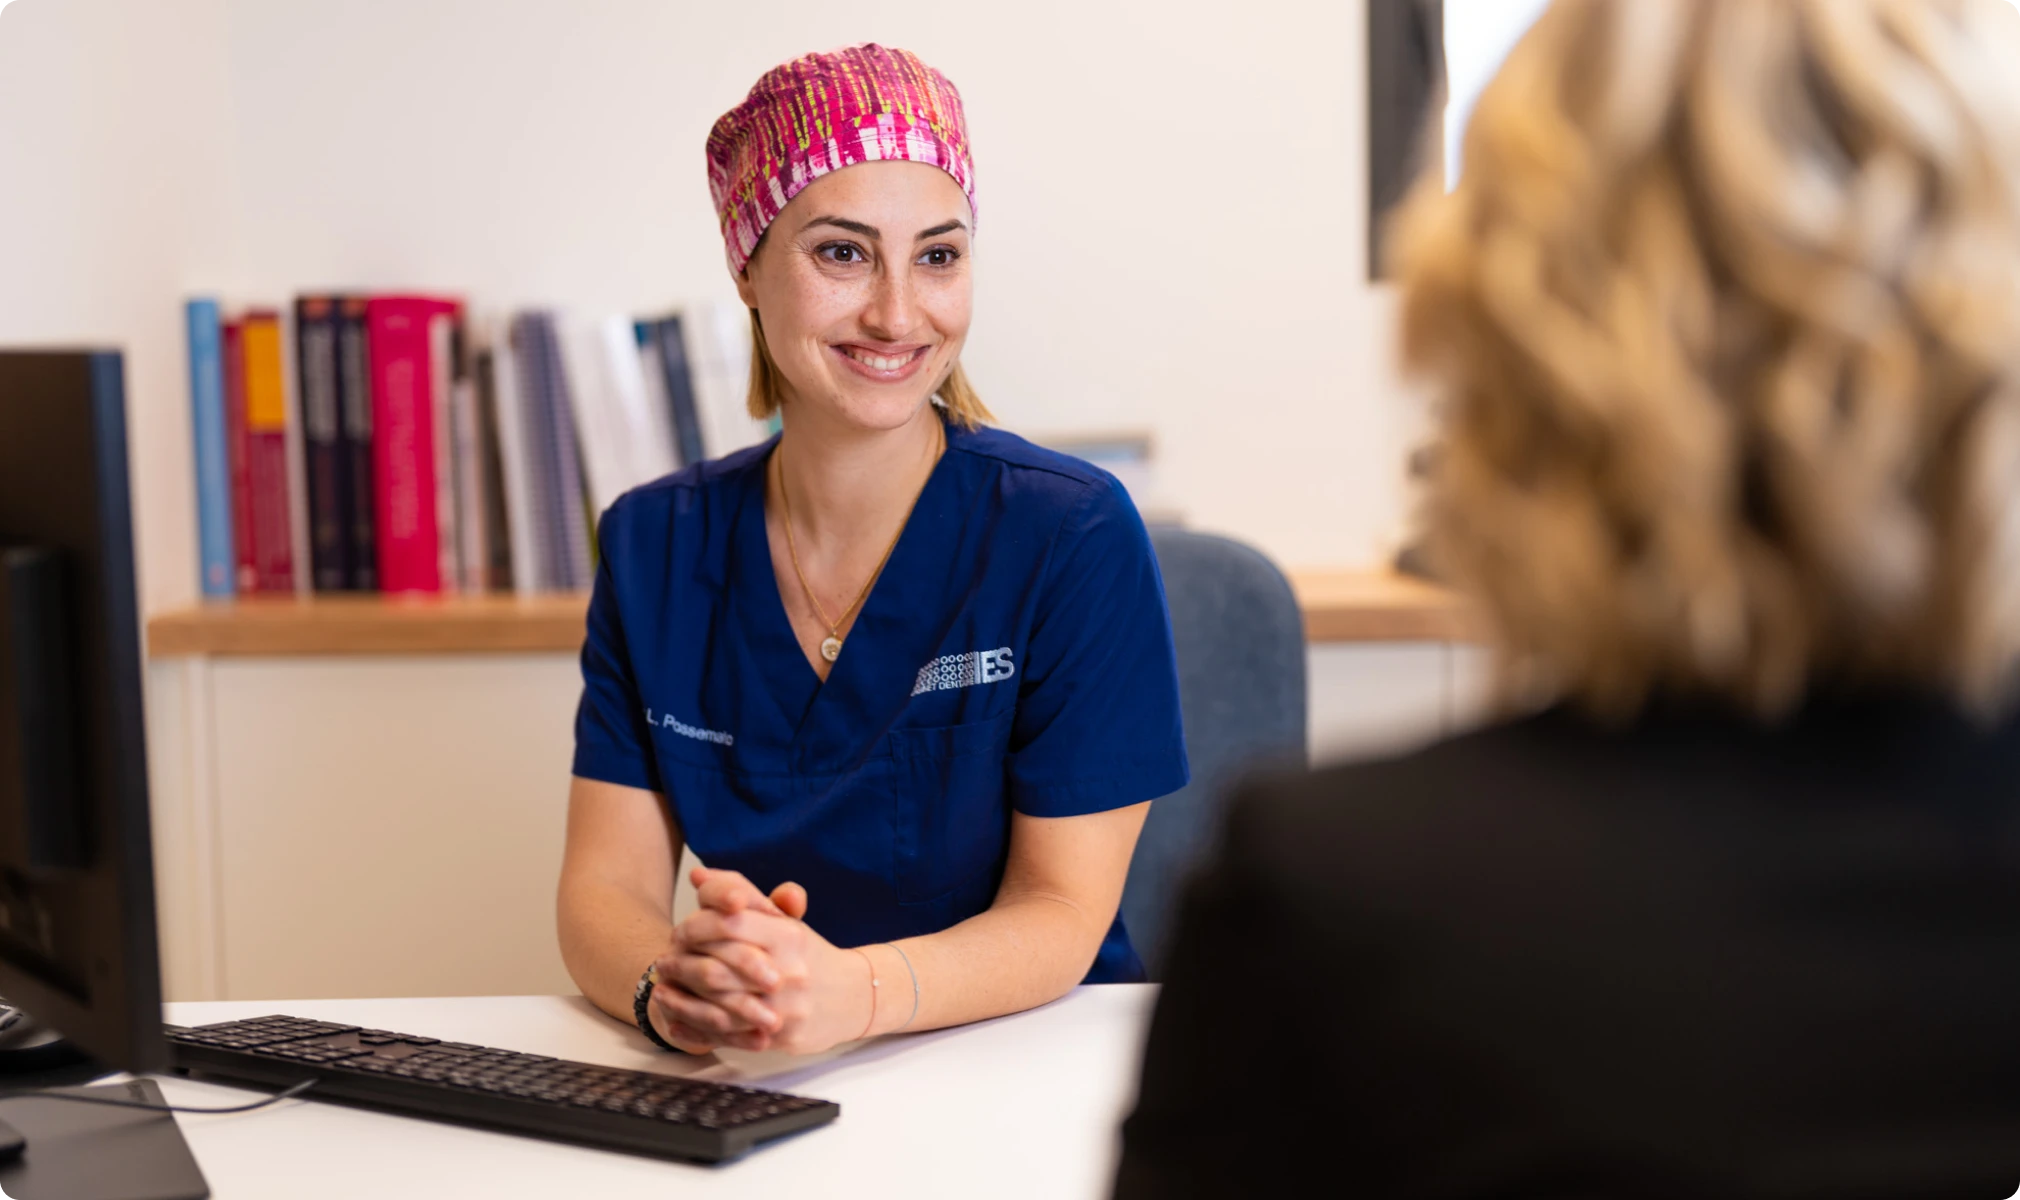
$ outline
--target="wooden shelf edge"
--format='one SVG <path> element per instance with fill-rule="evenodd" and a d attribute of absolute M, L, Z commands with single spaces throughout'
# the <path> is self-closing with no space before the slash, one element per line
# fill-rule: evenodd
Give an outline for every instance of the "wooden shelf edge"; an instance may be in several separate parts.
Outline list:
<path fill-rule="evenodd" d="M 1483 639 L 1482 626 L 1468 604 L 1450 589 L 1389 571 L 1335 570 L 1292 570 L 1287 573 L 1305 616 L 1307 641 L 1314 644 L 1413 641 L 1477 642 Z"/>
<path fill-rule="evenodd" d="M 212 603 L 160 615 L 147 622 L 149 658 L 458 654 L 574 652 L 584 638 L 587 596 L 581 593 L 535 597 L 275 597 Z"/>
<path fill-rule="evenodd" d="M 192 657 L 252 657 L 536 653 L 575 653 L 584 638 L 587 595 L 572 593 L 533 597 L 274 597 L 210 603 L 158 615 L 147 622 L 148 657 L 158 660 Z M 1305 570 L 1288 573 L 1304 614 L 1307 639 L 1313 643 L 1479 640 L 1478 626 L 1463 601 L 1442 588 L 1381 571 Z"/>

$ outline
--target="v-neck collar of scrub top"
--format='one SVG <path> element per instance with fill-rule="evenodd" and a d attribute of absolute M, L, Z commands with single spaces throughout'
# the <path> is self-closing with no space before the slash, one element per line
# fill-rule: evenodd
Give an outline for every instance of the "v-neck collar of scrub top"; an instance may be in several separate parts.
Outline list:
<path fill-rule="evenodd" d="M 871 755 L 880 739 L 864 739 L 864 721 L 909 695 L 919 666 L 931 658 L 942 634 L 941 622 L 920 619 L 946 606 L 946 575 L 922 557 L 934 546 L 958 539 L 962 508 L 955 457 L 969 432 L 954 422 L 946 422 L 946 448 L 932 469 L 882 571 L 862 605 L 824 684 L 807 661 L 789 622 L 772 559 L 765 523 L 765 494 L 768 464 L 779 440 L 774 436 L 756 469 L 746 471 L 736 519 L 735 550 L 729 582 L 738 621 L 758 663 L 779 665 L 762 682 L 780 708 L 782 720 L 795 730 L 787 757 L 792 770 L 846 772 Z"/>

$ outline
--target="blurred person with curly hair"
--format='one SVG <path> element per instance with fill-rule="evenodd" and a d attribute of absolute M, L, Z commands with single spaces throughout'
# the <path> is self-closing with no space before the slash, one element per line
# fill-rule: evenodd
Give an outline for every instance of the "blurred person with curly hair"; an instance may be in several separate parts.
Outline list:
<path fill-rule="evenodd" d="M 1218 857 L 1189 892 L 1125 1142 L 1119 1196 L 1267 1194 L 1269 1183 L 1328 1178 L 1338 1193 L 1372 1197 L 1996 1198 L 2020 1186 L 2020 728 L 2013 709 L 2020 648 L 2020 19 L 2004 0 L 1557 0 L 1511 55 L 1470 119 L 1457 187 L 1427 181 L 1397 228 L 1405 359 L 1434 386 L 1441 448 L 1426 507 L 1434 559 L 1478 608 L 1493 644 L 1506 720 L 1412 755 L 1251 786 L 1235 803 Z M 1264 1027 L 1252 1027 L 1257 991 L 1293 1001 Z M 1244 1030 L 1261 1054 L 1203 1050 Z"/>

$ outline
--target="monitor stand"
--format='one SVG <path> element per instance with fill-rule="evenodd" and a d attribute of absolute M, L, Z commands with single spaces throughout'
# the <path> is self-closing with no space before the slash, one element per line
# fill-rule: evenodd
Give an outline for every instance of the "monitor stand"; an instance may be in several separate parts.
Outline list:
<path fill-rule="evenodd" d="M 63 1092 L 159 1105 L 165 1102 L 157 1084 L 149 1078 L 115 1084 L 73 1089 L 54 1089 L 0 1099 L 0 1120 L 22 1140 L 19 1157 L 0 1165 L 0 1192 L 11 1200 L 206 1200 L 210 1191 L 171 1114 L 56 1099 Z"/>
<path fill-rule="evenodd" d="M 108 1073 L 69 1044 L 15 1009 L 0 1006 L 0 1109 L 0 1197 L 15 1200 L 203 1200 L 211 1194 L 171 1113 L 55 1099 L 54 1094 L 66 1092 L 160 1106 L 166 1102 L 156 1083 L 148 1078 L 92 1087 L 68 1087 Z"/>

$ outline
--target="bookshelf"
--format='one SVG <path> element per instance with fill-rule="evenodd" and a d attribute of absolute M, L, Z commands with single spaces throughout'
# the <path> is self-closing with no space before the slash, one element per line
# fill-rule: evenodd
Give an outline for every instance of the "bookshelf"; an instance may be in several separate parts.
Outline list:
<path fill-rule="evenodd" d="M 580 648 L 587 599 L 582 593 L 566 593 L 526 598 L 507 596 L 337 596 L 257 598 L 201 605 L 157 615 L 147 625 L 150 658 L 537 653 L 571 653 Z M 1443 588 L 1382 571 L 1312 570 L 1289 573 L 1304 612 L 1308 638 L 1314 643 L 1477 641 L 1476 626 L 1462 600 Z"/>

